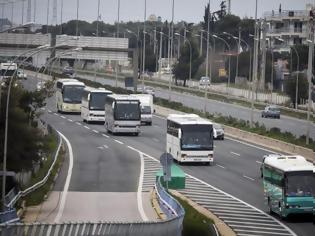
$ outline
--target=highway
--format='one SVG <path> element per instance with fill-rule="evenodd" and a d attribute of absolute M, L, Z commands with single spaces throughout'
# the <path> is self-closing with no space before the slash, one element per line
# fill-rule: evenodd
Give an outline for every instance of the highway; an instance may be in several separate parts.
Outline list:
<path fill-rule="evenodd" d="M 289 132 L 299 137 L 306 134 L 307 126 L 307 121 L 282 115 L 280 119 L 261 118 L 261 111 L 256 109 L 254 112 L 254 122 L 258 122 L 265 125 L 265 127 L 269 129 L 275 127 L 279 128 L 283 132 Z M 207 112 L 212 113 L 219 113 L 225 116 L 231 116 L 238 119 L 246 120 L 250 121 L 251 112 L 250 108 L 234 104 L 231 104 L 209 99 L 207 101 Z M 175 91 L 171 91 L 171 100 L 181 103 L 188 107 L 204 111 L 203 110 L 205 106 L 205 99 L 191 94 L 185 93 L 180 93 Z M 169 99 L 169 92 L 168 90 L 156 87 L 155 90 L 155 95 L 160 98 Z M 97 82 L 108 85 L 115 86 L 116 82 L 112 79 L 105 79 L 101 77 L 96 77 Z M 310 137 L 315 140 L 315 124 L 311 122 Z M 83 78 L 88 79 L 94 81 L 94 76 L 84 75 L 78 75 Z M 118 81 L 118 86 L 124 87 L 124 83 Z M 141 81 L 138 81 L 139 85 L 141 85 Z"/>
<path fill-rule="evenodd" d="M 95 124 L 84 124 L 79 115 L 65 114 L 60 115 L 55 112 L 54 103 L 51 101 L 48 105 L 48 112 L 46 111 L 46 117 L 47 121 L 57 128 L 62 130 L 69 139 L 74 147 L 75 155 L 73 173 L 69 189 L 72 193 L 78 191 L 79 193 L 98 192 L 101 194 L 111 191 L 119 191 L 122 196 L 128 191 L 136 192 L 136 188 L 139 170 L 139 157 L 129 150 L 138 150 L 143 153 L 156 159 L 165 151 L 166 125 L 164 117 L 155 116 L 152 126 L 143 127 L 143 131 L 139 137 L 127 136 L 114 136 L 106 134 L 104 126 Z M 272 151 L 240 142 L 236 140 L 226 139 L 227 140 L 215 142 L 215 166 L 191 165 L 184 165 L 182 167 L 186 173 L 195 177 L 261 210 L 266 211 L 263 194 L 262 182 L 259 176 L 259 169 L 263 155 L 273 152 Z M 310 219 L 298 218 L 300 219 L 290 219 L 284 222 L 287 225 L 298 235 L 305 236 L 314 234 L 315 228 Z M 111 176 L 104 173 L 108 171 L 114 174 L 107 184 L 102 181 Z M 131 197 L 128 201 L 136 206 L 136 199 Z M 100 149 L 100 147 L 106 145 L 109 150 Z M 101 205 L 94 209 L 102 210 Z M 73 205 L 69 205 L 69 212 Z M 104 158 L 110 158 L 106 162 Z M 74 196 L 82 198 L 86 196 Z M 104 134 L 110 138 L 103 137 Z"/>

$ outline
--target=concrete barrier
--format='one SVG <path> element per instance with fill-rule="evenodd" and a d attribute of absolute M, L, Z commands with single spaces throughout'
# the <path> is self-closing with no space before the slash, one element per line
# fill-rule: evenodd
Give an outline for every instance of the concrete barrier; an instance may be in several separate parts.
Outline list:
<path fill-rule="evenodd" d="M 315 153 L 313 150 L 299 146 L 275 139 L 267 137 L 253 133 L 245 131 L 232 127 L 224 125 L 225 133 L 228 136 L 240 140 L 266 147 L 274 150 L 280 152 L 290 154 L 296 154 L 301 155 L 311 162 L 315 163 Z M 166 117 L 170 114 L 185 114 L 182 112 L 178 111 L 160 106 L 156 105 L 155 106 L 156 113 L 162 116 Z"/>

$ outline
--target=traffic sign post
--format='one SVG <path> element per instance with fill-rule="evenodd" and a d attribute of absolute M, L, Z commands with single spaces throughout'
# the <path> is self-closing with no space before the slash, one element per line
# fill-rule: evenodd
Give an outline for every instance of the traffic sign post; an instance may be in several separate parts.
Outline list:
<path fill-rule="evenodd" d="M 168 191 L 168 182 L 171 181 L 171 167 L 173 163 L 173 156 L 169 153 L 163 153 L 160 157 L 160 162 L 163 168 L 163 179 L 166 183 L 166 188 Z"/>

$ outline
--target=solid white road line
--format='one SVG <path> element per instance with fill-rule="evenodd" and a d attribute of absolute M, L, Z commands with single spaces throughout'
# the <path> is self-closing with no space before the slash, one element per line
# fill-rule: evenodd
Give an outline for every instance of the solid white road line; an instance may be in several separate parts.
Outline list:
<path fill-rule="evenodd" d="M 130 146 L 127 146 L 128 148 L 139 153 L 140 153 L 142 152 Z"/>
<path fill-rule="evenodd" d="M 109 138 L 109 136 L 105 134 L 102 134 L 103 137 Z"/>
<path fill-rule="evenodd" d="M 148 221 L 148 219 L 144 211 L 143 206 L 142 193 L 142 189 L 144 173 L 144 165 L 143 154 L 139 152 L 140 158 L 140 165 L 141 163 L 140 170 L 139 182 L 138 187 L 137 196 L 138 210 L 140 214 L 143 221 Z"/>
<path fill-rule="evenodd" d="M 60 224 L 60 220 L 62 216 L 64 209 L 66 200 L 71 178 L 73 166 L 73 152 L 72 147 L 70 142 L 61 132 L 57 131 L 65 141 L 67 145 L 69 153 L 69 164 L 67 176 L 62 194 L 58 212 L 55 218 L 55 222 Z"/>
<path fill-rule="evenodd" d="M 254 181 L 256 180 L 252 178 L 245 175 L 243 175 L 243 177 L 248 179 L 252 181 Z"/>
<path fill-rule="evenodd" d="M 84 126 L 84 128 L 88 129 L 89 130 L 91 129 L 87 126 Z"/>
<path fill-rule="evenodd" d="M 120 144 L 124 144 L 124 143 L 118 140 L 114 139 L 114 141 Z"/>
<path fill-rule="evenodd" d="M 233 152 L 229 152 L 232 154 L 238 156 L 240 156 L 240 154 Z"/>

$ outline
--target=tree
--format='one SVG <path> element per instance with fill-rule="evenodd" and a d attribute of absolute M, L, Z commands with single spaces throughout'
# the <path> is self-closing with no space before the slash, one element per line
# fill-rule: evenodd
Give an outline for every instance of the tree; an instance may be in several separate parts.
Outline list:
<path fill-rule="evenodd" d="M 299 73 L 298 78 L 298 104 L 300 104 L 301 99 L 308 99 L 308 84 L 307 77 L 305 73 Z M 296 89 L 296 75 L 292 75 L 289 79 L 285 81 L 285 90 L 288 95 L 293 103 L 295 103 Z"/>
<path fill-rule="evenodd" d="M 181 49 L 181 53 L 180 57 L 178 61 L 175 65 L 173 71 L 174 76 L 175 76 L 176 83 L 177 85 L 177 80 L 183 80 L 183 86 L 186 86 L 186 81 L 189 77 L 190 65 L 190 48 L 188 43 L 187 41 Z M 202 58 L 199 57 L 199 51 L 197 46 L 195 42 L 190 38 L 191 45 L 192 51 L 192 59 L 191 74 L 192 78 L 196 74 L 199 67 L 202 62 Z"/>

